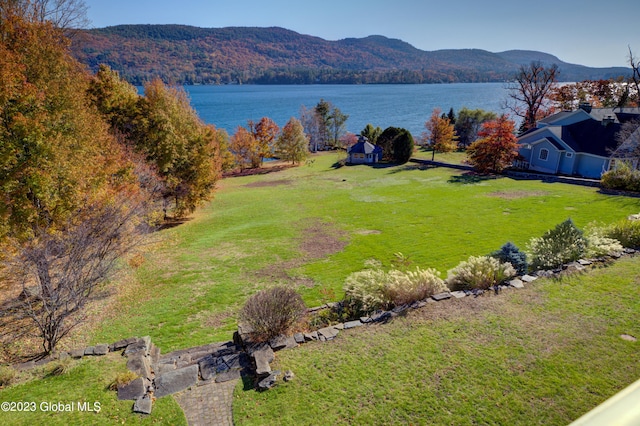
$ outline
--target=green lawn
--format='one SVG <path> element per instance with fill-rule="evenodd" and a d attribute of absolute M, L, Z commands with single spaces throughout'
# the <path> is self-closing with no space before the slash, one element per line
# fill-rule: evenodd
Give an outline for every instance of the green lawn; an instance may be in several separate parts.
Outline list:
<path fill-rule="evenodd" d="M 640 261 L 635 258 L 622 261 L 611 267 L 557 281 L 545 280 L 521 290 L 508 290 L 497 296 L 492 294 L 433 304 L 384 325 L 369 326 L 342 332 L 335 341 L 309 343 L 294 350 L 278 352 L 272 368 L 284 371 L 290 369 L 296 374 L 294 380 L 263 393 L 237 388 L 234 403 L 234 421 L 242 425 L 305 425 L 328 424 L 521 425 L 565 425 L 579 417 L 640 377 L 640 343 L 623 340 L 621 334 L 640 336 L 640 325 L 637 320 L 640 312 Z"/>
<path fill-rule="evenodd" d="M 532 236 L 537 236 L 570 216 L 580 228 L 593 221 L 611 222 L 640 211 L 640 199 L 600 194 L 593 188 L 500 178 L 481 179 L 447 168 L 424 168 L 414 164 L 390 167 L 353 166 L 334 168 L 341 155 L 332 153 L 314 156 L 309 164 L 275 173 L 221 180 L 215 199 L 197 212 L 189 222 L 156 235 L 158 241 L 146 251 L 144 264 L 112 285 L 116 290 L 107 309 L 92 311 L 95 321 L 81 331 L 86 344 L 109 343 L 126 337 L 149 335 L 163 352 L 230 339 L 236 326 L 236 313 L 246 298 L 263 287 L 279 283 L 297 286 L 309 307 L 328 299 L 341 299 L 344 279 L 352 272 L 362 269 L 366 260 L 375 258 L 388 268 L 397 251 L 411 258 L 412 266 L 435 267 L 443 273 L 471 255 L 487 254 L 509 240 L 522 247 Z M 370 387 L 370 399 L 346 405 L 327 417 L 343 423 L 356 414 L 362 422 L 377 417 L 402 422 L 427 393 L 405 394 L 397 416 L 389 411 L 394 404 L 379 404 L 379 398 L 389 398 L 385 383 L 396 379 L 387 375 L 372 385 L 358 369 L 350 370 L 346 366 L 362 362 L 355 356 L 338 361 L 344 382 L 361 382 Z M 415 329 L 414 340 L 431 351 L 442 351 L 443 338 L 458 329 L 446 322 L 420 328 L 421 318 L 414 321 L 400 320 L 387 331 L 364 331 L 379 335 L 382 346 Z M 46 396 L 57 382 L 60 399 L 76 399 L 76 384 L 86 367 L 75 368 L 68 377 L 37 381 L 0 391 L 0 399 L 19 397 L 19 388 Z M 506 327 L 502 314 L 487 310 L 488 319 L 470 317 L 458 319 L 474 326 L 466 331 L 481 341 L 472 350 L 501 359 L 508 356 L 483 343 L 500 339 L 492 334 Z M 300 366 L 306 356 L 312 366 L 338 355 L 331 348 L 357 353 L 357 343 L 340 342 L 333 346 L 304 348 L 281 357 L 291 357 L 292 369 L 308 377 L 315 377 Z M 621 386 L 619 381 L 602 380 L 607 386 L 593 385 L 598 397 L 583 400 L 585 410 Z M 408 366 L 400 383 L 410 382 L 419 389 L 431 389 L 435 385 Z M 288 392 L 285 388 L 261 396 L 244 393 L 238 398 L 249 407 L 265 399 L 276 405 L 275 396 Z M 174 419 L 175 402 L 169 397 L 158 400 L 153 416 Z M 471 367 L 463 367 L 467 349 L 454 350 L 456 362 L 451 374 L 480 366 L 488 358 L 478 358 Z M 432 370 L 440 362 L 417 350 L 404 363 L 419 365 L 424 358 Z M 376 342 L 369 345 L 390 366 L 397 352 L 380 348 Z M 501 377 L 492 365 L 484 373 L 491 389 Z M 310 385 L 323 400 L 329 392 L 319 378 Z M 476 410 L 485 410 L 486 398 L 470 394 Z M 441 395 L 458 395 L 464 391 L 449 383 Z M 573 416 L 577 410 L 560 403 L 563 419 Z M 550 306 L 521 303 L 525 308 L 544 312 Z M 350 396 L 349 387 L 343 383 L 336 392 Z M 119 415 L 134 419 L 124 403 Z M 536 347 L 528 347 L 529 357 L 539 358 Z M 553 312 L 562 313 L 563 302 L 558 304 Z M 562 359 L 575 356 L 572 352 L 558 355 Z M 550 369 L 565 368 L 560 364 L 551 364 Z M 241 419 L 249 414 L 240 406 Z M 517 381 L 508 385 L 517 390 Z M 293 404 L 289 396 L 281 400 Z M 415 411 L 421 416 L 431 411 Z M 500 345 L 511 346 L 510 339 Z"/>
<path fill-rule="evenodd" d="M 322 291 L 340 299 L 345 276 L 362 268 L 365 260 L 376 259 L 389 267 L 394 253 L 401 252 L 417 266 L 438 268 L 443 273 L 471 255 L 482 255 L 494 250 L 509 240 L 520 246 L 570 216 L 581 227 L 593 221 L 612 222 L 640 210 L 640 200 L 599 194 L 596 189 L 556 183 L 550 184 L 537 181 L 518 181 L 507 178 L 480 180 L 446 168 L 422 169 L 416 165 L 374 168 L 366 166 L 330 167 L 341 158 L 338 153 L 315 156 L 312 164 L 271 174 L 222 180 L 215 200 L 199 211 L 192 221 L 163 233 L 167 243 L 147 255 L 147 262 L 138 269 L 132 282 L 137 281 L 134 294 L 126 293 L 114 316 L 97 328 L 92 337 L 93 342 L 110 342 L 132 335 L 150 335 L 158 346 L 167 351 L 229 338 L 236 325 L 235 313 L 246 298 L 260 288 L 280 282 L 297 284 L 309 306 L 322 302 Z"/>

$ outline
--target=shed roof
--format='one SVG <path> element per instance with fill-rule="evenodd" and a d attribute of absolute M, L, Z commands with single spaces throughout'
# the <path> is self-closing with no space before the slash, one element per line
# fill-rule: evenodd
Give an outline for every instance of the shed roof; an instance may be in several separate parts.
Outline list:
<path fill-rule="evenodd" d="M 378 146 L 374 145 L 367 141 L 360 141 L 349 148 L 348 153 L 360 153 L 364 154 L 381 153 L 382 149 Z"/>

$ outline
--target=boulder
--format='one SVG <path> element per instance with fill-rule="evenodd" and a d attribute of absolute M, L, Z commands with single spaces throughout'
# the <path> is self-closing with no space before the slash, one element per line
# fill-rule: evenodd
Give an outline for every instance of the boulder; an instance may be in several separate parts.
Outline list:
<path fill-rule="evenodd" d="M 151 375 L 151 368 L 149 358 L 141 352 L 138 352 L 128 357 L 127 364 L 127 368 L 131 371 L 139 375 L 139 376 L 149 378 Z"/>
<path fill-rule="evenodd" d="M 221 359 L 217 357 L 211 355 L 204 358 L 199 361 L 198 366 L 199 364 L 200 375 L 203 380 L 209 380 L 215 377 L 218 372 L 217 370 Z"/>
<path fill-rule="evenodd" d="M 69 353 L 72 358 L 76 359 L 81 358 L 84 356 L 85 350 L 84 348 L 80 349 L 75 349 L 70 351 Z"/>
<path fill-rule="evenodd" d="M 388 321 L 391 317 L 391 313 L 387 311 L 378 311 L 376 312 L 370 316 L 371 322 L 383 322 Z"/>
<path fill-rule="evenodd" d="M 198 380 L 198 372 L 199 370 L 197 365 L 192 365 L 187 367 L 171 371 L 163 374 L 155 378 L 155 396 L 160 397 L 172 394 L 188 388 L 196 384 Z"/>
<path fill-rule="evenodd" d="M 234 369 L 232 369 L 220 374 L 215 375 L 215 382 L 218 383 L 226 382 L 232 380 L 238 379 L 242 376 L 240 370 Z"/>
<path fill-rule="evenodd" d="M 577 261 L 580 265 L 585 266 L 587 266 L 592 264 L 592 262 L 588 260 L 584 259 L 580 259 Z"/>
<path fill-rule="evenodd" d="M 236 353 L 222 356 L 222 359 L 228 367 L 230 369 L 234 369 L 239 370 L 243 368 L 248 367 L 250 363 L 248 357 L 245 353 L 241 352 L 242 353 Z"/>
<path fill-rule="evenodd" d="M 105 355 L 109 352 L 109 348 L 107 344 L 99 344 L 94 347 L 93 354 L 97 356 L 101 356 Z"/>
<path fill-rule="evenodd" d="M 280 335 L 273 338 L 269 341 L 269 344 L 274 351 L 278 351 L 278 350 L 294 348 L 298 346 L 295 340 L 292 336 Z"/>
<path fill-rule="evenodd" d="M 145 395 L 137 399 L 133 407 L 133 412 L 137 413 L 146 414 L 150 414 L 152 409 L 152 400 L 148 394 Z"/>
<path fill-rule="evenodd" d="M 420 300 L 421 301 L 416 301 L 414 302 L 410 305 L 412 309 L 418 309 L 423 307 L 426 306 L 427 302 Z"/>
<path fill-rule="evenodd" d="M 349 329 L 361 326 L 364 324 L 359 320 L 353 320 L 355 321 L 351 321 L 344 323 L 344 329 Z"/>
<path fill-rule="evenodd" d="M 448 299 L 452 297 L 451 293 L 447 292 L 442 293 L 436 294 L 431 296 L 432 299 L 436 301 L 440 301 Z"/>
<path fill-rule="evenodd" d="M 318 340 L 318 336 L 317 331 L 312 331 L 314 332 L 307 333 L 303 333 L 305 340 L 308 341 Z"/>
<path fill-rule="evenodd" d="M 142 377 L 140 377 L 126 384 L 118 386 L 118 392 L 117 390 L 119 400 L 136 400 L 146 394 L 146 388 L 144 380 Z"/>
<path fill-rule="evenodd" d="M 455 292 L 451 292 L 451 294 L 454 298 L 458 299 L 466 297 L 466 293 L 463 291 L 453 291 Z"/>
<path fill-rule="evenodd" d="M 301 333 L 295 333 L 293 337 L 296 343 L 299 344 L 304 344 L 305 342 L 305 338 L 303 334 Z"/>
<path fill-rule="evenodd" d="M 536 276 L 526 275 L 525 275 L 521 277 L 521 279 L 523 282 L 530 283 L 536 280 L 537 278 Z"/>
<path fill-rule="evenodd" d="M 90 356 L 94 355 L 94 351 L 95 347 L 93 346 L 89 346 L 91 347 L 86 347 L 84 350 L 84 356 Z"/>
<path fill-rule="evenodd" d="M 147 342 L 146 342 L 143 337 L 142 339 L 138 339 L 134 342 L 128 345 L 125 350 L 124 353 L 125 356 L 129 356 L 135 353 L 141 352 L 144 356 L 148 354 L 148 349 Z"/>
<path fill-rule="evenodd" d="M 132 338 L 125 339 L 115 342 L 110 345 L 110 350 L 113 351 L 117 351 L 125 348 L 129 345 L 136 342 L 138 339 L 134 337 L 130 337 Z"/>
<path fill-rule="evenodd" d="M 284 375 L 283 378 L 285 382 L 288 382 L 292 380 L 295 376 L 295 375 L 291 370 L 287 370 Z"/>
<path fill-rule="evenodd" d="M 319 337 L 323 337 L 326 341 L 334 339 L 338 334 L 339 330 L 334 327 L 327 327 L 317 330 Z"/>
<path fill-rule="evenodd" d="M 156 364 L 159 360 L 160 358 L 161 352 L 160 348 L 155 345 L 152 342 L 149 354 L 151 358 L 151 362 L 152 364 Z"/>
<path fill-rule="evenodd" d="M 265 378 L 258 383 L 258 389 L 262 391 L 264 391 L 270 389 L 276 385 L 278 375 L 280 374 L 280 371 L 274 371 Z"/>
<path fill-rule="evenodd" d="M 509 285 L 515 288 L 524 288 L 524 284 L 522 280 L 518 279 L 514 279 L 509 281 Z"/>
<path fill-rule="evenodd" d="M 153 370 L 156 376 L 172 371 L 176 369 L 176 365 L 172 363 L 159 363 L 155 365 Z"/>
<path fill-rule="evenodd" d="M 273 351 L 270 347 L 266 347 L 268 348 L 261 349 L 253 353 L 252 355 L 254 359 L 256 367 L 256 375 L 260 377 L 271 373 L 270 363 L 276 358 Z"/>

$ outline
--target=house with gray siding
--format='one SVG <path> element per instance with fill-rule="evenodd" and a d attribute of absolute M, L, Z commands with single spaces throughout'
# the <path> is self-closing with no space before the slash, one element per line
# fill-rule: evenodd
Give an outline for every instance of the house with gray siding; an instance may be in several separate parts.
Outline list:
<path fill-rule="evenodd" d="M 360 136 L 357 143 L 347 149 L 348 157 L 347 162 L 351 164 L 371 164 L 379 162 L 382 158 L 382 150 L 379 146 L 371 144 L 365 136 Z"/>
<path fill-rule="evenodd" d="M 622 152 L 616 150 L 620 144 L 619 133 L 624 123 L 640 118 L 640 108 L 604 108 L 596 109 L 583 105 L 579 110 L 559 112 L 539 121 L 536 128 L 530 130 L 518 138 L 520 159 L 515 165 L 519 168 L 545 173 L 598 178 L 606 171 L 615 164 L 615 159 L 622 159 Z M 631 139 L 626 145 L 633 145 Z M 633 148 L 627 152 L 634 152 Z"/>

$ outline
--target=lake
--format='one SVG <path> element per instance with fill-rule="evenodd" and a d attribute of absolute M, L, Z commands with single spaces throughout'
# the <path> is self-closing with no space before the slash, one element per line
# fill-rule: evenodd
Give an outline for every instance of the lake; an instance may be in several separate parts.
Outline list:
<path fill-rule="evenodd" d="M 452 106 L 457 113 L 463 106 L 472 109 L 480 108 L 498 113 L 509 112 L 502 108 L 508 96 L 504 83 L 461 83 L 456 84 L 390 85 L 225 85 L 217 86 L 185 86 L 193 106 L 204 121 L 233 134 L 238 125 L 246 126 L 247 120 L 252 119 L 256 121 L 265 116 L 271 118 L 281 127 L 292 117 L 298 117 L 302 105 L 312 109 L 321 98 L 332 103 L 349 116 L 346 124 L 347 130 L 357 134 L 369 123 L 384 128 L 391 126 L 407 128 L 416 138 L 424 132 L 424 124 L 429 118 L 433 109 L 439 106 L 446 114 Z"/>

